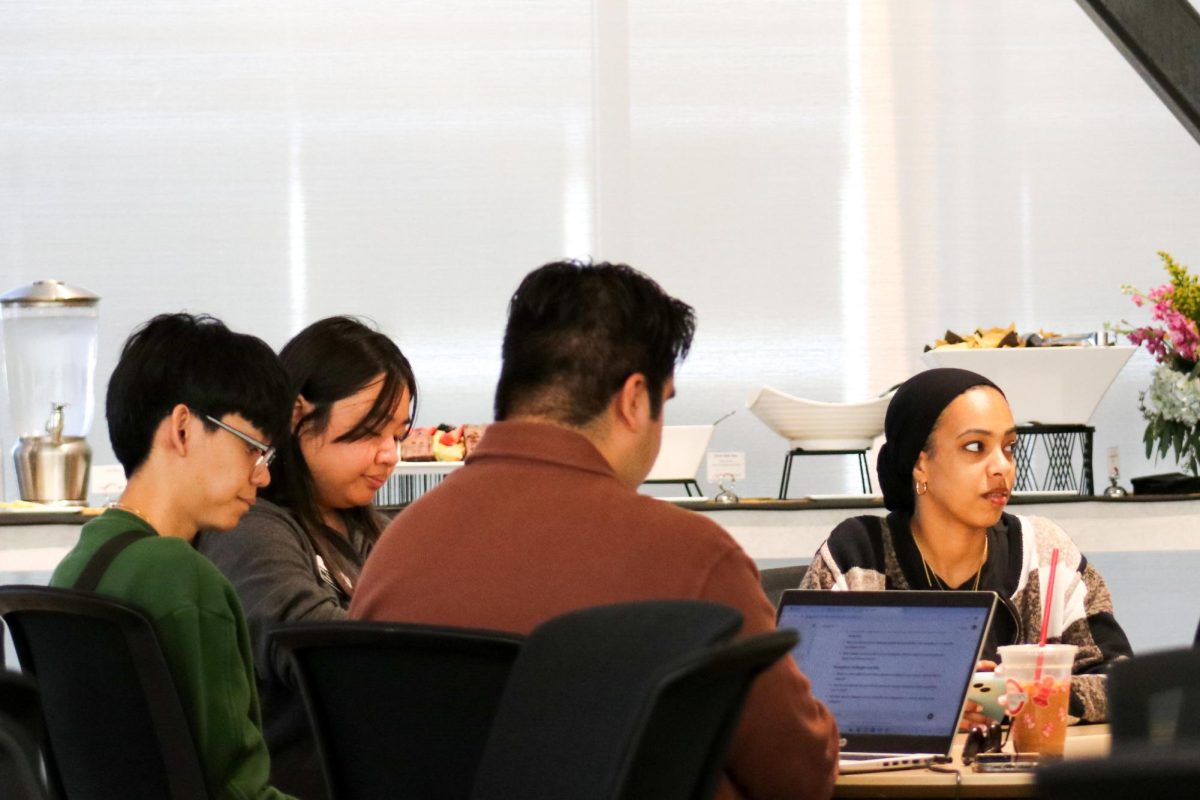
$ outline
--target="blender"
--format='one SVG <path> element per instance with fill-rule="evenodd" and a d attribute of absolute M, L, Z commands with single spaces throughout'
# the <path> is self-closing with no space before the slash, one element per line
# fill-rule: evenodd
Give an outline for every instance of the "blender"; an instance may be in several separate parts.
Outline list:
<path fill-rule="evenodd" d="M 97 355 L 99 296 L 56 280 L 44 280 L 0 294 L 0 329 L 3 337 L 9 401 L 9 429 L 15 440 L 12 450 L 21 499 L 41 503 L 81 505 L 86 502 L 91 450 L 86 441 L 92 420 L 94 401 L 94 378 Z"/>

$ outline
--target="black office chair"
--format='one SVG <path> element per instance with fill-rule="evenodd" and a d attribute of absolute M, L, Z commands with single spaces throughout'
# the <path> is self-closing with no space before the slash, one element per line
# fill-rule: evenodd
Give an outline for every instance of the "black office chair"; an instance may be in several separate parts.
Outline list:
<path fill-rule="evenodd" d="M 32 756 L 36 758 L 38 745 L 44 734 L 44 725 L 36 683 L 28 677 L 15 672 L 0 669 L 0 714 L 4 715 L 23 732 L 22 736 L 28 739 L 33 745 Z"/>
<path fill-rule="evenodd" d="M 330 796 L 338 800 L 387 797 L 406 798 L 468 798 L 502 691 L 524 639 L 501 633 L 417 625 L 341 621 L 333 623 L 302 623 L 279 626 L 272 631 L 272 644 L 290 653 L 297 667 L 301 691 L 314 731 Z"/>
<path fill-rule="evenodd" d="M 1108 707 L 1114 750 L 1131 745 L 1168 745 L 1179 742 L 1200 745 L 1200 649 L 1186 648 L 1141 655 L 1114 663 L 1110 669 L 1107 681 Z"/>
<path fill-rule="evenodd" d="M 1197 628 L 1194 639 L 1193 646 L 1196 648 L 1200 648 L 1200 623 L 1198 623 Z"/>
<path fill-rule="evenodd" d="M 1109 757 L 1094 759 L 1068 759 L 1039 769 L 1035 776 L 1037 796 L 1046 800 L 1194 800 L 1200 791 L 1200 748 L 1147 748 L 1131 747 L 1121 751 L 1114 751 Z"/>
<path fill-rule="evenodd" d="M 679 666 L 674 674 L 663 679 L 663 687 L 643 733 L 640 749 L 632 763 L 625 785 L 615 796 L 620 798 L 709 800 L 715 795 L 743 709 L 745 699 L 756 677 L 793 649 L 799 640 L 796 631 L 789 630 L 765 634 L 730 644 L 716 646 Z"/>
<path fill-rule="evenodd" d="M 43 732 L 40 709 L 35 683 L 24 676 L 0 669 L 0 796 L 8 800 L 44 800 L 45 794 L 39 775 L 38 751 Z"/>
<path fill-rule="evenodd" d="M 708 800 L 717 788 L 746 693 L 756 675 L 791 649 L 797 639 L 793 631 L 774 632 L 731 644 L 727 642 L 740 625 L 741 613 L 717 604 L 688 601 L 654 601 L 601 607 L 565 614 L 534 630 L 515 665 L 480 766 L 472 800 L 651 800 Z"/>
<path fill-rule="evenodd" d="M 0 614 L 9 626 L 21 667 L 38 682 L 47 733 L 44 760 L 52 794 L 71 800 L 164 800 L 200 800 L 208 797 L 201 761 L 173 678 L 151 621 L 135 606 L 110 598 L 72 590 L 27 586 L 0 586 Z"/>
<path fill-rule="evenodd" d="M 773 606 L 778 607 L 782 594 L 785 590 L 798 588 L 801 581 L 806 573 L 808 567 L 804 564 L 782 567 L 765 569 L 760 571 L 760 581 L 764 592 Z"/>
<path fill-rule="evenodd" d="M 38 760 L 29 756 L 27 748 L 27 741 L 20 735 L 22 731 L 0 712 L 0 796 L 8 800 L 44 800 L 45 795 L 38 776 Z"/>

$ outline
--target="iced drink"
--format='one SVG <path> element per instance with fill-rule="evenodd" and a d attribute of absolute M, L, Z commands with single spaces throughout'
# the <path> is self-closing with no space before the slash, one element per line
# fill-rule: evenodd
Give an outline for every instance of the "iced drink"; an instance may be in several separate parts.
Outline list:
<path fill-rule="evenodd" d="M 1071 645 L 1014 645 L 999 648 L 1002 673 L 1006 680 L 1004 702 L 1012 716 L 1012 737 L 1018 753 L 1036 753 L 1049 758 L 1060 758 L 1063 754 L 1067 727 L 1072 665 L 1077 647 Z"/>
<path fill-rule="evenodd" d="M 1023 710 L 1012 722 L 1013 730 L 1012 734 L 1016 751 L 1022 753 L 1037 753 L 1044 756 L 1061 757 L 1063 753 L 1067 723 L 1070 688 L 1070 677 L 1062 680 L 1043 678 L 1043 682 L 1049 681 L 1051 685 L 1038 687 L 1031 681 L 1023 684 L 1024 691 L 1029 700 Z M 1036 700 L 1040 688 L 1046 705 L 1039 704 Z"/>

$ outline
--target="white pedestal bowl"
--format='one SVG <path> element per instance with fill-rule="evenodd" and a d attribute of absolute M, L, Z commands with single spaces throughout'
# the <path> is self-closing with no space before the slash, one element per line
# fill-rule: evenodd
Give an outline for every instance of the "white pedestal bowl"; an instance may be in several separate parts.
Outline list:
<path fill-rule="evenodd" d="M 1086 424 L 1106 391 L 1136 349 L 1132 346 L 1059 347 L 958 350 L 929 350 L 921 358 L 929 367 L 955 367 L 974 371 L 992 380 L 1005 393 L 1017 424 L 1036 423 L 1046 425 L 1081 425 Z"/>

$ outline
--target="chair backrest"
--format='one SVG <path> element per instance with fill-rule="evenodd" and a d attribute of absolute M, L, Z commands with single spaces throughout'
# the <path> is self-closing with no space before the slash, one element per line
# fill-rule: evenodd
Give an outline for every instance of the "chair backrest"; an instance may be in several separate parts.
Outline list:
<path fill-rule="evenodd" d="M 559 616 L 534 629 L 516 663 L 479 769 L 473 800 L 521 797 L 530 800 L 632 800 L 645 797 L 667 800 L 710 796 L 720 772 L 745 691 L 730 690 L 727 683 L 749 686 L 749 679 L 730 676 L 726 652 L 712 649 L 728 641 L 740 626 L 741 614 L 728 606 L 695 601 L 646 601 L 587 609 Z"/>
<path fill-rule="evenodd" d="M 808 567 L 804 564 L 791 566 L 765 569 L 760 571 L 760 581 L 765 594 L 773 606 L 778 607 L 782 594 L 785 590 L 798 588 L 801 581 L 806 573 Z"/>
<path fill-rule="evenodd" d="M 792 629 L 764 634 L 733 643 L 714 646 L 678 668 L 675 674 L 664 679 L 619 797 L 623 800 L 710 800 L 716 793 L 748 692 L 757 676 L 794 648 L 799 635 Z"/>
<path fill-rule="evenodd" d="M 44 800 L 45 794 L 39 776 L 38 751 L 43 733 L 40 708 L 35 684 L 26 677 L 0 668 L 0 796 L 8 800 Z"/>
<path fill-rule="evenodd" d="M 1114 750 L 1123 746 L 1148 744 L 1167 745 L 1178 742 L 1200 745 L 1200 649 L 1187 648 L 1141 655 L 1114 663 L 1110 669 L 1107 682 L 1108 705 Z"/>
<path fill-rule="evenodd" d="M 22 735 L 22 731 L 4 714 L 0 712 L 0 796 L 8 800 L 44 800 L 45 794 L 39 780 L 37 759 L 28 754 L 27 741 Z"/>
<path fill-rule="evenodd" d="M 138 608 L 116 599 L 72 590 L 29 586 L 0 586 L 0 614 L 9 626 L 21 667 L 38 682 L 47 733 L 44 755 L 48 779 L 56 796 L 79 800 L 115 798 L 190 800 L 208 797 L 203 768 L 178 691 L 152 623 Z"/>
<path fill-rule="evenodd" d="M 333 623 L 300 623 L 280 626 L 271 631 L 273 645 L 290 652 L 297 668 L 302 693 L 314 732 L 330 796 L 339 800 L 386 796 L 400 798 L 467 798 L 502 693 L 524 638 L 495 632 L 405 624 L 341 621 Z"/>
<path fill-rule="evenodd" d="M 1036 796 L 1045 800 L 1195 800 L 1200 784 L 1200 749 L 1193 747 L 1160 748 L 1156 747 L 1132 747 L 1112 754 L 1105 758 L 1068 759 L 1039 769 L 1035 776 Z"/>
<path fill-rule="evenodd" d="M 38 745 L 45 733 L 37 686 L 31 678 L 18 673 L 0 669 L 0 714 L 4 714 L 12 723 L 20 728 L 34 747 L 30 755 L 36 758 Z"/>

